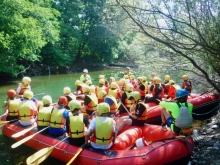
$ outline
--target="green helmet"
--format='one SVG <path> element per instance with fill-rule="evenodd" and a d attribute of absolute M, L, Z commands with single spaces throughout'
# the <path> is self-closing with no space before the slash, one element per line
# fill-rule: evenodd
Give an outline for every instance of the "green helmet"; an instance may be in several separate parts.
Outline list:
<path fill-rule="evenodd" d="M 107 93 L 105 90 L 100 90 L 98 94 L 98 98 L 101 99 L 108 94 Z"/>
<path fill-rule="evenodd" d="M 42 100 L 43 104 L 46 105 L 47 105 L 52 103 L 52 99 L 51 96 L 47 95 L 43 97 Z"/>
<path fill-rule="evenodd" d="M 99 103 L 97 107 L 98 113 L 101 115 L 105 113 L 111 112 L 110 111 L 110 107 L 108 103 L 102 102 L 104 103 Z"/>
<path fill-rule="evenodd" d="M 128 92 L 132 92 L 134 87 L 133 86 L 131 83 L 127 83 L 126 86 L 126 91 Z"/>
<path fill-rule="evenodd" d="M 134 99 L 136 101 L 138 101 L 141 97 L 140 93 L 136 91 L 132 92 L 131 91 L 129 98 L 129 100 Z"/>
<path fill-rule="evenodd" d="M 27 90 L 23 93 L 23 97 L 30 100 L 30 98 L 31 100 L 33 96 L 33 92 L 29 90 Z"/>
<path fill-rule="evenodd" d="M 68 105 L 71 111 L 73 111 L 81 109 L 81 103 L 77 100 L 74 100 L 70 101 Z"/>

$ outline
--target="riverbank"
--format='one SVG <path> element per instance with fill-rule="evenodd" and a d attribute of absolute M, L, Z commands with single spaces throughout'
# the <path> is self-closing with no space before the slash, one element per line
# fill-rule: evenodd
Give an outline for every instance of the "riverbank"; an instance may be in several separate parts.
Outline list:
<path fill-rule="evenodd" d="M 206 119 L 204 123 L 205 123 L 203 128 L 201 130 L 195 131 L 194 138 L 195 145 L 194 146 L 194 154 L 191 161 L 191 165 L 220 165 L 220 110 L 218 110 L 215 114 L 215 115 L 208 119 Z"/>

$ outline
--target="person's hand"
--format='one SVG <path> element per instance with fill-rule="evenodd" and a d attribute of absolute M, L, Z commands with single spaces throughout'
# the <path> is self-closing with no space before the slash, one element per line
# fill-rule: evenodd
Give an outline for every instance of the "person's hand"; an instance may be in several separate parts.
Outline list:
<path fill-rule="evenodd" d="M 67 137 L 69 135 L 66 133 L 65 132 L 64 137 Z"/>

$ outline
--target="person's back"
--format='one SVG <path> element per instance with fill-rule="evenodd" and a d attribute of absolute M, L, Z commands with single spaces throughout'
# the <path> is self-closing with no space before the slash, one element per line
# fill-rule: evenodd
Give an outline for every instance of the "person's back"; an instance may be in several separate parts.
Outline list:
<path fill-rule="evenodd" d="M 106 150 L 110 148 L 113 144 L 115 128 L 116 123 L 115 122 L 113 119 L 114 118 L 107 117 L 107 115 L 110 110 L 110 108 L 108 104 L 106 103 L 100 103 L 97 108 L 99 116 L 97 116 L 91 120 L 90 126 L 87 132 L 86 133 L 86 145 L 92 132 L 93 134 L 90 139 L 91 143 L 91 146 L 95 148 L 100 149 Z"/>

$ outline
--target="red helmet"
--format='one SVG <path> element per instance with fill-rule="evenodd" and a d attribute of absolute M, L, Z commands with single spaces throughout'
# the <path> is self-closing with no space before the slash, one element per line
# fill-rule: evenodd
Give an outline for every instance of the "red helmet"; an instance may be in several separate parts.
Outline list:
<path fill-rule="evenodd" d="M 7 91 L 7 94 L 9 98 L 17 96 L 16 95 L 16 91 L 12 89 L 11 89 Z"/>
<path fill-rule="evenodd" d="M 58 104 L 61 105 L 65 106 L 68 105 L 68 101 L 66 97 L 64 96 L 60 96 L 58 100 Z"/>

